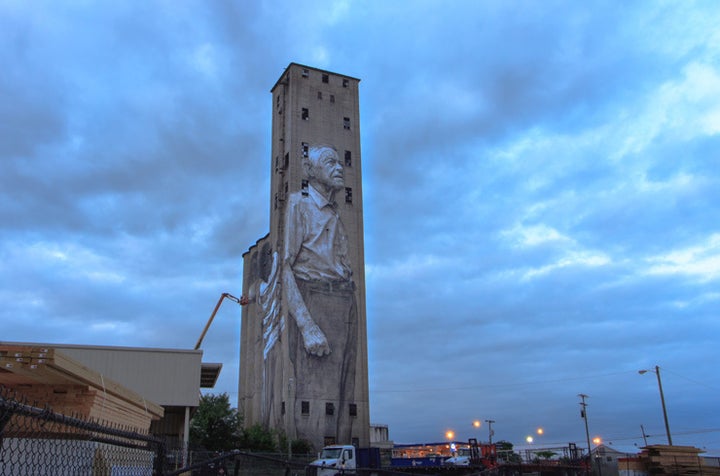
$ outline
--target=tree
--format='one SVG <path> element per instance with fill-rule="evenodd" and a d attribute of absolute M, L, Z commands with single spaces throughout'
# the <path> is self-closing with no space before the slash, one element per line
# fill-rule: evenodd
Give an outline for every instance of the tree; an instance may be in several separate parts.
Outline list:
<path fill-rule="evenodd" d="M 521 461 L 520 455 L 519 455 L 513 451 L 513 444 L 507 441 L 501 440 L 495 443 L 495 444 L 499 459 L 514 463 L 520 463 Z"/>
<path fill-rule="evenodd" d="M 200 446 L 210 451 L 224 451 L 233 449 L 238 447 L 242 435 L 240 427 L 241 420 L 236 409 L 231 407 L 228 394 L 224 393 L 219 395 L 209 394 L 201 396 L 200 403 L 192 420 L 190 428 L 190 441 L 192 445 Z"/>
<path fill-rule="evenodd" d="M 243 430 L 240 442 L 240 447 L 251 450 L 257 451 L 272 452 L 277 451 L 276 438 L 274 432 L 264 429 L 261 425 L 257 424 Z"/>

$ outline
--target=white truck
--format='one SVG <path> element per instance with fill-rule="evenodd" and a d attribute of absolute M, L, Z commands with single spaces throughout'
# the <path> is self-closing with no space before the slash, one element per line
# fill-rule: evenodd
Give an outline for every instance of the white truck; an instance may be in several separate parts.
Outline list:
<path fill-rule="evenodd" d="M 357 461 L 357 452 L 355 447 L 351 445 L 332 445 L 323 448 L 317 459 L 311 462 L 310 466 L 316 469 L 316 476 L 333 476 L 344 473 L 354 473 L 358 466 Z"/>

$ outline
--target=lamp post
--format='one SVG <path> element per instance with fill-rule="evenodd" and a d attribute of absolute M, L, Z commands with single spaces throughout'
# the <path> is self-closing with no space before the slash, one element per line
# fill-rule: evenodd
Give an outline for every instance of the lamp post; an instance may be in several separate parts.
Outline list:
<path fill-rule="evenodd" d="M 669 447 L 673 445 L 669 425 L 665 402 L 661 379 L 659 366 L 656 365 L 654 370 L 646 370 L 648 369 L 639 370 L 638 373 L 642 375 L 648 372 L 652 372 L 656 374 L 657 378 L 660 396 L 665 426 L 668 443 Z"/>

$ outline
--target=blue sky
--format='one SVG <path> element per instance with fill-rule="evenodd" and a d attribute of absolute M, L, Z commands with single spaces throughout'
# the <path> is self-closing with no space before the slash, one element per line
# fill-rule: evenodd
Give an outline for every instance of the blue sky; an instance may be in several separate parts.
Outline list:
<path fill-rule="evenodd" d="M 535 445 L 585 444 L 578 394 L 588 394 L 590 434 L 621 446 L 642 445 L 641 424 L 653 444 L 666 441 L 656 378 L 636 371 L 660 365 L 674 444 L 696 445 L 720 457 L 719 391 L 720 279 L 720 9 L 715 2 L 430 1 L 34 2 L 0 1 L 0 287 L 0 341 L 192 348 L 221 293 L 241 294 L 242 253 L 269 229 L 271 87 L 291 61 L 360 78 L 371 405 L 371 421 L 389 425 L 391 439 L 401 443 L 441 441 L 449 428 L 461 439 L 487 436 L 487 428 L 473 429 L 471 421 L 494 419 L 495 438 L 519 444 L 535 433 Z M 217 389 L 237 398 L 239 307 L 226 301 L 204 341 L 205 359 L 225 364 Z"/>

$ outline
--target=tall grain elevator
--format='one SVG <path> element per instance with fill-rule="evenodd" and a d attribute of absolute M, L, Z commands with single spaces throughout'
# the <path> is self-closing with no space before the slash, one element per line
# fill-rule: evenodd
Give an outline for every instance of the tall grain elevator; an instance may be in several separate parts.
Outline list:
<path fill-rule="evenodd" d="M 359 79 L 291 62 L 272 88 L 272 139 L 270 167 L 270 230 L 243 254 L 243 293 L 250 301 L 243 308 L 241 331 L 239 395 L 238 407 L 247 426 L 259 424 L 295 440 L 306 440 L 318 449 L 327 444 L 355 444 L 361 447 L 369 447 L 369 410 L 361 158 L 359 120 Z"/>

